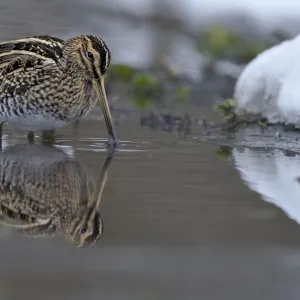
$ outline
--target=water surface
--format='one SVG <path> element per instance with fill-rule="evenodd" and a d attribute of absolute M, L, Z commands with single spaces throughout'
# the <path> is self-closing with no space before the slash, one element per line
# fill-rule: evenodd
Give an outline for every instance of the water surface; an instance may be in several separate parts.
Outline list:
<path fill-rule="evenodd" d="M 298 155 L 287 156 L 280 150 L 265 151 L 253 148 L 233 148 L 231 156 L 221 156 L 219 144 L 201 142 L 192 135 L 184 139 L 173 134 L 142 128 L 134 120 L 127 120 L 116 128 L 122 142 L 113 159 L 101 202 L 100 210 L 104 221 L 104 234 L 92 248 L 77 248 L 61 237 L 47 238 L 31 238 L 2 227 L 0 280 L 2 299 L 69 299 L 98 299 L 102 297 L 106 299 L 196 299 L 203 297 L 207 299 L 267 299 L 298 298 L 300 271 L 300 238 L 297 214 L 299 187 L 297 176 L 300 171 L 297 167 Z M 103 122 L 86 120 L 80 124 L 78 136 L 73 139 L 71 126 L 59 131 L 55 145 L 87 169 L 89 173 L 97 183 L 107 154 L 105 144 L 106 133 Z M 3 146 L 26 143 L 25 133 L 6 128 Z M 289 168 L 287 164 L 294 165 L 293 175 L 287 176 Z M 38 137 L 35 143 L 41 143 Z"/>
<path fill-rule="evenodd" d="M 141 127 L 137 118 L 131 116 L 120 121 L 116 129 L 121 143 L 112 160 L 100 204 L 100 210 L 104 226 L 103 234 L 92 248 L 78 248 L 63 236 L 28 237 L 2 225 L 0 232 L 0 299 L 125 299 L 205 299 L 209 300 L 260 299 L 299 299 L 300 257 L 299 154 L 299 146 L 296 139 L 275 138 L 275 132 L 262 139 L 261 134 L 219 135 L 212 133 L 206 137 L 201 130 L 187 136 Z M 1 40 L 37 34 L 50 34 L 64 38 L 88 32 L 103 36 L 110 46 L 114 62 L 123 62 L 148 68 L 153 62 L 155 55 L 169 54 L 178 69 L 189 73 L 200 72 L 194 43 L 171 24 L 168 29 L 161 25 L 144 23 L 142 14 L 138 19 L 117 15 L 92 0 L 87 4 L 80 1 L 37 1 L 23 2 L 12 0 L 2 2 Z M 37 162 L 33 177 L 37 179 L 38 164 L 44 164 L 43 173 L 47 171 L 47 164 L 56 166 L 51 159 L 71 166 L 65 174 L 58 168 L 57 177 L 61 176 L 60 186 L 67 181 L 69 185 L 80 182 L 86 193 L 90 192 L 87 182 L 90 178 L 99 188 L 102 169 L 107 156 L 105 141 L 107 134 L 98 109 L 79 125 L 79 131 L 75 136 L 73 126 L 58 130 L 54 148 L 38 156 L 36 151 L 27 152 L 28 160 Z M 17 131 L 5 126 L 2 146 L 5 151 L 22 148 L 27 142 L 25 132 Z M 199 104 L 206 103 L 205 117 L 209 116 L 215 98 L 210 89 L 206 94 L 196 91 L 192 102 Z M 197 20 L 210 17 L 218 8 L 215 1 L 207 5 L 211 8 L 201 14 L 194 9 L 187 9 L 186 16 L 192 23 L 191 11 Z M 269 25 L 265 6 L 252 6 Z M 199 107 L 181 107 L 182 111 L 191 110 L 195 116 L 200 116 Z M 120 99 L 114 105 L 122 105 L 125 98 L 120 91 L 115 91 Z M 236 8 L 236 1 L 229 1 L 227 7 Z M 283 24 L 293 27 L 288 19 Z M 26 158 L 21 156 L 22 164 L 26 164 Z M 213 81 L 213 90 L 219 85 Z M 41 143 L 39 135 L 35 143 Z M 79 195 L 74 192 L 72 200 Z M 11 161 L 16 159 L 15 152 Z"/>

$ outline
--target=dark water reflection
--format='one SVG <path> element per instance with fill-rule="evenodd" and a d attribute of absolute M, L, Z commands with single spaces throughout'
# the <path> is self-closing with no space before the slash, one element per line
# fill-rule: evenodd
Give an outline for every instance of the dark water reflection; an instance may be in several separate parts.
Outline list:
<path fill-rule="evenodd" d="M 191 137 L 184 140 L 170 133 L 156 132 L 137 126 L 136 122 L 124 121 L 117 129 L 120 138 L 127 137 L 114 157 L 101 201 L 101 213 L 106 228 L 101 238 L 92 248 L 79 249 L 58 238 L 53 239 L 41 238 L 31 239 L 2 227 L 0 254 L 1 259 L 0 278 L 2 299 L 63 299 L 120 299 L 198 299 L 202 296 L 206 299 L 281 299 L 285 297 L 296 300 L 299 294 L 300 264 L 300 244 L 299 225 L 295 222 L 297 210 L 297 181 L 292 181 L 297 175 L 297 156 L 287 156 L 255 150 L 233 150 L 230 158 L 217 155 L 219 145 L 200 143 Z M 87 120 L 80 125 L 78 139 L 71 140 L 72 127 L 67 127 L 58 133 L 56 147 L 63 149 L 57 157 L 71 166 L 69 174 L 75 177 L 82 165 L 86 168 L 78 178 L 86 185 L 88 174 L 98 187 L 103 165 L 107 155 L 103 141 L 106 131 L 99 121 Z M 3 144 L 7 150 L 16 143 L 24 142 L 25 137 L 8 129 Z M 263 201 L 260 194 L 265 196 L 275 201 Z M 264 194 L 263 188 L 271 192 Z M 294 173 L 287 171 L 292 169 L 294 165 Z"/>

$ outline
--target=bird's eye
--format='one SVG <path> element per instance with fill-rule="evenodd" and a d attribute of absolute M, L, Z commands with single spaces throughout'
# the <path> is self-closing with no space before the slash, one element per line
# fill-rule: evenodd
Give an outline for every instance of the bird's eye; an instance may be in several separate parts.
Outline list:
<path fill-rule="evenodd" d="M 87 51 L 87 56 L 89 59 L 93 59 L 94 57 L 94 56 L 93 52 Z"/>
<path fill-rule="evenodd" d="M 87 229 L 88 228 L 85 227 L 81 228 L 80 233 L 81 234 L 86 234 L 87 233 Z"/>

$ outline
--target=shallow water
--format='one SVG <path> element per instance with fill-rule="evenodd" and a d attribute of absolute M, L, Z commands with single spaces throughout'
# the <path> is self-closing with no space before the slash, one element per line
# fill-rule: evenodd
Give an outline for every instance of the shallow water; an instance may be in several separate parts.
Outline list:
<path fill-rule="evenodd" d="M 156 132 L 140 127 L 133 119 L 123 122 L 117 129 L 121 144 L 112 161 L 100 206 L 105 228 L 103 235 L 92 248 L 78 248 L 61 237 L 49 237 L 31 238 L 2 226 L 0 255 L 1 259 L 0 278 L 1 285 L 0 294 L 2 299 L 100 299 L 198 299 L 202 296 L 206 299 L 269 299 L 298 299 L 300 272 L 300 237 L 299 233 L 300 207 L 298 203 L 299 185 L 297 179 L 300 170 L 297 166 L 299 159 L 297 155 L 288 156 L 279 150 L 266 150 L 259 148 L 232 148 L 232 155 L 226 156 L 219 155 L 220 147 L 217 143 L 200 142 L 193 134 L 184 140 L 171 133 Z M 96 120 L 85 120 L 80 125 L 77 137 L 72 139 L 72 125 L 58 132 L 55 145 L 85 167 L 95 181 L 99 183 L 99 174 L 106 158 L 104 123 Z M 3 145 L 5 152 L 12 145 L 26 143 L 25 133 L 6 127 Z M 35 160 L 34 151 L 30 158 Z M 36 143 L 41 143 L 38 137 Z"/>
<path fill-rule="evenodd" d="M 169 132 L 155 131 L 140 126 L 137 118 L 129 116 L 116 127 L 121 143 L 112 160 L 100 204 L 100 209 L 104 224 L 104 233 L 92 248 L 78 248 L 62 236 L 29 237 L 15 231 L 9 224 L 0 227 L 0 299 L 131 299 L 205 299 L 209 300 L 262 299 L 299 299 L 300 262 L 299 145 L 294 136 L 277 137 L 273 130 L 261 137 L 262 132 L 253 131 L 236 134 L 194 131 L 186 137 Z M 148 67 L 153 58 L 157 42 L 147 24 L 130 20 L 120 20 L 110 12 L 106 14 L 95 1 L 89 1 L 89 6 L 80 1 L 32 1 L 21 4 L 15 0 L 2 2 L 1 40 L 43 33 L 66 37 L 88 32 L 103 36 L 111 46 L 114 62 L 127 62 Z M 99 120 L 100 111 L 95 112 L 82 122 L 76 135 L 71 125 L 58 131 L 54 148 L 27 148 L 26 133 L 4 127 L 3 145 L 5 162 L 0 165 L 0 170 L 17 176 L 34 162 L 35 166 L 25 179 L 46 183 L 54 176 L 59 187 L 68 189 L 80 182 L 84 188 L 90 178 L 100 187 L 100 176 L 107 154 L 105 139 L 107 135 L 103 121 Z M 188 54 L 194 49 L 177 37 L 169 39 L 167 34 L 157 26 L 159 41 L 163 34 L 164 45 L 171 45 L 170 54 L 180 69 L 183 65 L 190 71 L 196 66 L 194 57 Z M 209 111 L 203 113 L 206 118 L 210 113 L 213 95 L 195 91 L 194 99 L 199 105 L 206 100 Z M 57 191 L 32 190 L 36 199 L 47 197 L 49 203 L 54 199 Z M 78 195 L 74 190 L 67 195 L 72 202 Z M 183 107 L 198 115 L 199 107 Z M 8 160 L 13 167 L 19 167 L 18 172 L 10 172 Z M 64 161 L 66 168 L 60 169 L 55 163 Z M 196 15 L 201 21 L 205 13 Z M 216 5 L 212 4 L 212 11 L 216 13 Z M 40 145 L 40 136 L 35 142 Z M 117 104 L 123 103 L 123 97 Z"/>

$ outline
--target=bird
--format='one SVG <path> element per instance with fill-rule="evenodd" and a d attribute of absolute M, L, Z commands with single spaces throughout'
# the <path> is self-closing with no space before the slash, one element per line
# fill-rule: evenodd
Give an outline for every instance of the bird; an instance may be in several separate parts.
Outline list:
<path fill-rule="evenodd" d="M 101 172 L 99 183 L 95 187 L 95 181 L 84 165 L 52 145 L 42 145 L 26 143 L 9 146 L 0 153 L 0 224 L 30 237 L 48 237 L 61 236 L 72 245 L 79 248 L 92 247 L 102 235 L 104 230 L 104 224 L 99 208 L 103 192 L 108 176 L 108 170 L 114 156 L 114 151 L 109 151 Z"/>
<path fill-rule="evenodd" d="M 296 127 L 300 125 L 300 103 L 299 99 L 300 95 L 299 83 L 300 77 L 299 73 L 300 65 L 300 34 L 290 39 L 281 42 L 265 50 L 259 54 L 245 66 L 238 78 L 234 88 L 233 98 L 236 100 L 236 110 L 237 114 L 246 113 L 257 115 L 267 120 L 268 123 L 273 124 L 279 123 L 286 124 L 294 124 Z"/>
<path fill-rule="evenodd" d="M 116 133 L 113 124 L 109 105 L 106 94 L 104 82 L 104 76 L 111 62 L 111 52 L 102 38 L 92 35 L 81 35 L 65 40 L 56 37 L 45 35 L 40 35 L 0 42 L 0 121 L 9 125 L 27 130 L 31 136 L 36 130 L 47 131 L 55 130 L 79 120 L 86 116 L 99 100 L 101 104 L 102 110 L 109 135 L 107 144 L 115 146 L 118 144 Z"/>

